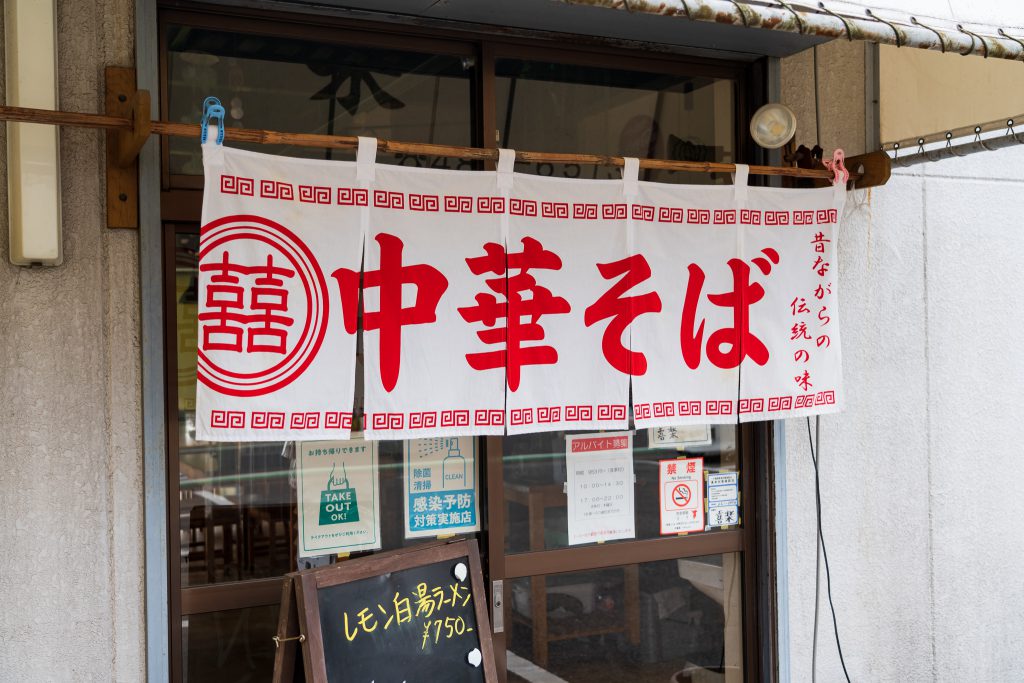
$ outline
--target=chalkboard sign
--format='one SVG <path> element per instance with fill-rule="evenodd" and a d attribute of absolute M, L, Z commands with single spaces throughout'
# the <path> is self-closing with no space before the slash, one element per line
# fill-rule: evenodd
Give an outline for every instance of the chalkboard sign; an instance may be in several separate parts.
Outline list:
<path fill-rule="evenodd" d="M 315 683 L 495 683 L 497 679 L 478 550 L 474 541 L 464 540 L 369 556 L 293 575 L 306 679 Z"/>
<path fill-rule="evenodd" d="M 289 574 L 284 577 L 277 632 L 273 639 L 275 647 L 274 672 L 271 683 L 305 683 L 304 670 L 300 667 L 296 668 L 296 654 L 299 644 L 305 641 L 305 637 L 299 633 L 299 622 L 296 599 L 295 588 L 297 581 L 297 574 Z"/>

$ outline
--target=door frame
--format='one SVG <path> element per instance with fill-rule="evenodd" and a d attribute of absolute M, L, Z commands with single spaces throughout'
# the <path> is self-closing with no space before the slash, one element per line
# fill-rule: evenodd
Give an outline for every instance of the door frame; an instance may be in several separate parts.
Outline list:
<path fill-rule="evenodd" d="M 336 17 L 241 8 L 214 7 L 187 2 L 157 0 L 156 17 L 160 117 L 167 117 L 167 23 L 227 30 L 460 55 L 479 60 L 473 102 L 473 145 L 496 148 L 495 60 L 502 58 L 518 58 L 732 79 L 734 83 L 735 159 L 750 162 L 754 149 L 742 124 L 765 99 L 764 59 L 752 64 L 626 49 L 588 37 L 568 48 L 543 37 L 490 35 L 471 30 L 438 29 Z M 189 615 L 279 603 L 281 577 L 181 588 L 178 501 L 177 384 L 174 289 L 174 238 L 178 225 L 198 223 L 202 204 L 202 178 L 170 175 L 166 143 L 160 146 L 160 194 L 161 295 L 164 451 L 166 556 L 168 645 L 170 680 L 182 680 L 182 618 Z M 741 477 L 747 523 L 744 529 L 697 534 L 687 538 L 666 538 L 628 542 L 634 563 L 726 552 L 742 552 L 743 585 L 756 588 L 744 591 L 744 660 L 747 680 L 774 680 L 776 667 L 775 621 L 774 520 L 770 424 L 741 425 L 736 438 L 741 449 Z M 486 579 L 502 579 L 622 565 L 615 558 L 621 544 L 504 555 L 504 494 L 501 437 L 480 437 L 483 446 L 479 466 L 486 488 L 481 497 L 481 516 L 489 522 L 480 534 Z M 495 634 L 495 652 L 504 673 L 504 634 Z"/>

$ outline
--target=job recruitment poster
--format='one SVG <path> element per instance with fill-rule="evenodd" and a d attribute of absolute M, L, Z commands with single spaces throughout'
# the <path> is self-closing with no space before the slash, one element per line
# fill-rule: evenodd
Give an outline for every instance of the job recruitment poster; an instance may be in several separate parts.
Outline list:
<path fill-rule="evenodd" d="M 568 541 L 570 545 L 622 539 L 635 538 L 634 481 L 631 433 L 622 432 L 566 436 L 568 519 Z"/>
<path fill-rule="evenodd" d="M 377 443 L 360 439 L 353 440 L 302 442 L 298 444 L 297 479 L 299 515 L 300 558 L 335 553 L 381 549 L 379 505 Z"/>
<path fill-rule="evenodd" d="M 405 538 L 417 538 L 479 531 L 478 496 L 476 457 L 476 440 L 473 436 L 406 440 L 404 449 L 405 517 Z"/>
<path fill-rule="evenodd" d="M 659 461 L 660 521 L 660 534 L 665 535 L 704 531 L 703 474 L 703 458 L 678 458 Z"/>

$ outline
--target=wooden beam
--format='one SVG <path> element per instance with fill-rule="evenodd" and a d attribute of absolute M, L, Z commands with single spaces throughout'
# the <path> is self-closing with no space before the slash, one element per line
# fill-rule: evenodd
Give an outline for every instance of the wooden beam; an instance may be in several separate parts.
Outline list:
<path fill-rule="evenodd" d="M 149 123 L 149 94 L 140 95 L 136 88 L 135 70 L 131 68 L 108 66 L 105 73 L 106 94 L 105 101 L 107 116 L 76 114 L 76 122 L 62 121 L 56 125 L 83 125 L 107 129 L 106 152 L 106 205 L 107 227 L 137 229 L 139 225 L 138 196 L 138 152 L 148 136 L 148 125 L 135 125 L 135 113 L 139 111 L 139 117 Z M 41 123 L 48 123 L 52 121 L 36 120 Z"/>
<path fill-rule="evenodd" d="M 846 167 L 851 173 L 851 178 L 857 177 L 854 184 L 855 189 L 861 189 L 885 185 L 890 177 L 892 161 L 888 154 L 882 151 L 876 151 L 865 154 L 847 158 L 845 162 Z"/>
<path fill-rule="evenodd" d="M 0 120 L 16 122 L 25 122 L 76 127 L 111 129 L 129 128 L 132 124 L 131 119 L 123 116 L 59 111 L 10 106 L 0 106 Z M 120 67 L 107 67 L 111 69 Z"/>

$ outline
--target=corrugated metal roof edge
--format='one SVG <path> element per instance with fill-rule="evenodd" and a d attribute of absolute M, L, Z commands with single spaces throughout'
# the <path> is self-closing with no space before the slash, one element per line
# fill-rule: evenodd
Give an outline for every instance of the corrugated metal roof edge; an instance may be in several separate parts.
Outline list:
<path fill-rule="evenodd" d="M 910 23 L 881 18 L 870 10 L 864 18 L 831 11 L 821 2 L 817 9 L 786 3 L 769 4 L 720 0 L 553 0 L 570 4 L 604 7 L 615 10 L 663 15 L 689 20 L 833 38 L 842 38 L 908 47 L 1011 60 L 1024 61 L 1024 39 L 1012 36 L 1002 28 L 997 29 L 998 35 L 981 34 L 958 25 L 956 31 L 927 25 L 910 16 Z"/>

